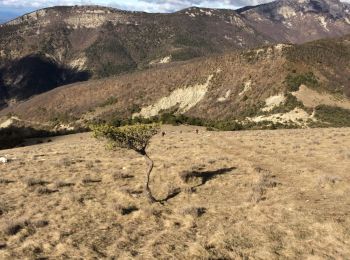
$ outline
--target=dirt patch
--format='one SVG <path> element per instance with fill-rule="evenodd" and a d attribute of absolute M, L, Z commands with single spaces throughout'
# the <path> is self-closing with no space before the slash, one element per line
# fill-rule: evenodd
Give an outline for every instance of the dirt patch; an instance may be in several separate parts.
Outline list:
<path fill-rule="evenodd" d="M 255 122 L 270 121 L 277 123 L 287 123 L 291 122 L 295 123 L 299 125 L 304 125 L 307 121 L 311 120 L 315 120 L 313 116 L 314 115 L 310 115 L 304 110 L 299 108 L 295 108 L 295 109 L 291 111 L 286 113 L 282 113 L 274 114 L 266 116 L 265 115 L 252 118 L 250 119 Z"/>
<path fill-rule="evenodd" d="M 350 100 L 344 97 L 337 97 L 327 93 L 321 93 L 309 88 L 305 85 L 301 85 L 298 92 L 292 92 L 292 96 L 293 95 L 299 100 L 307 107 L 315 107 L 319 105 L 335 106 L 338 107 L 346 109 L 350 109 Z"/>

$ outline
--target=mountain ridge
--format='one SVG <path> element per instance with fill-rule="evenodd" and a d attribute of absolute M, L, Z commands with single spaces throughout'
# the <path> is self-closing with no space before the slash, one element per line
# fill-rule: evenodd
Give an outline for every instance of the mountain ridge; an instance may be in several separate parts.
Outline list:
<path fill-rule="evenodd" d="M 140 116 L 147 118 L 168 113 L 206 120 L 229 120 L 236 119 L 256 122 L 273 121 L 288 125 L 291 121 L 296 126 L 303 127 L 320 122 L 313 115 L 319 110 L 325 113 L 332 109 L 343 109 L 339 113 L 348 114 L 350 106 L 350 80 L 348 76 L 350 71 L 350 35 L 338 39 L 321 40 L 301 45 L 286 45 L 280 44 L 249 50 L 232 52 L 217 56 L 203 57 L 192 60 L 152 68 L 146 71 L 140 71 L 119 76 L 72 84 L 60 87 L 0 111 L 0 116 L 15 115 L 24 120 L 46 123 L 51 122 L 87 124 L 95 120 L 126 120 Z M 314 95 L 317 100 L 310 100 L 310 95 Z M 321 106 L 330 106 L 333 108 L 325 108 Z"/>
<path fill-rule="evenodd" d="M 92 78 L 101 78 L 159 66 L 169 63 L 238 50 L 255 48 L 280 43 L 301 43 L 321 38 L 338 37 L 350 33 L 350 6 L 335 0 L 306 0 L 298 1 L 280 0 L 278 1 L 238 10 L 191 7 L 171 14 L 136 12 L 131 12 L 102 6 L 70 6 L 46 8 L 33 12 L 0 26 L 0 103 L 4 106 L 9 105 L 11 100 L 16 101 L 10 96 L 5 96 L 1 93 L 11 93 L 12 82 L 17 82 L 16 89 L 30 90 L 32 86 L 21 80 L 25 74 L 29 75 L 31 68 L 30 63 L 23 71 L 9 71 L 9 68 L 15 68 L 25 57 L 34 55 L 55 61 L 58 67 L 64 67 L 89 73 Z M 39 86 L 39 91 L 27 92 L 26 97 L 43 92 L 62 85 L 59 73 L 54 85 L 47 86 Z M 46 75 L 42 73 L 40 82 L 47 82 Z M 320 7 L 310 11 L 312 6 Z"/>

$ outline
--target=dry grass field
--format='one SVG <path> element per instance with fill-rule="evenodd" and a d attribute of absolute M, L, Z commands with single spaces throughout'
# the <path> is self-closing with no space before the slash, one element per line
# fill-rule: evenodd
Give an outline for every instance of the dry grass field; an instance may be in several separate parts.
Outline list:
<path fill-rule="evenodd" d="M 9 150 L 0 150 L 0 157 L 6 155 L 11 161 L 0 165 L 0 259 L 350 259 L 350 128 L 332 129 L 221 132 L 208 132 L 201 128 L 198 135 L 193 127 L 176 127 L 164 126 L 165 136 L 157 135 L 152 140 L 148 152 L 155 162 L 151 185 L 156 197 L 163 200 L 163 204 L 149 204 L 142 193 L 146 167 L 144 159 L 134 152 L 122 149 L 115 151 L 106 150 L 103 143 L 92 138 L 90 133 L 53 138 L 50 142 Z"/>

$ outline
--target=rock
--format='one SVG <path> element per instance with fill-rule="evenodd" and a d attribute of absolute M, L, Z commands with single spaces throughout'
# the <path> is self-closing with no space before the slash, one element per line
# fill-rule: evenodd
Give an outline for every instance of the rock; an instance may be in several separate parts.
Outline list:
<path fill-rule="evenodd" d="M 0 163 L 4 163 L 2 164 L 8 163 L 8 159 L 5 157 L 0 157 Z"/>

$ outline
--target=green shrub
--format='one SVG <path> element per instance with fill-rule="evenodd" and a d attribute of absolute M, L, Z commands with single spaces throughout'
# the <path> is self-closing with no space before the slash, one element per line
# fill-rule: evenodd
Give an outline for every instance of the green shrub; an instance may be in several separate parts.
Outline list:
<path fill-rule="evenodd" d="M 177 45 L 181 45 L 185 46 L 202 48 L 205 47 L 210 47 L 210 44 L 203 38 L 194 38 L 191 34 L 185 35 L 187 34 L 179 34 L 181 35 L 177 35 L 174 41 L 175 44 Z"/>
<path fill-rule="evenodd" d="M 128 72 L 133 70 L 137 67 L 133 64 L 115 64 L 111 62 L 108 62 L 100 64 L 100 68 L 97 69 L 97 77 L 102 78 L 120 74 L 124 72 Z"/>
<path fill-rule="evenodd" d="M 300 85 L 304 84 L 311 87 L 314 87 L 318 85 L 318 81 L 313 72 L 307 72 L 309 73 L 301 74 L 288 74 L 286 78 L 285 83 L 287 84 L 288 90 L 289 91 L 294 92 L 299 90 Z"/>
<path fill-rule="evenodd" d="M 63 123 L 64 124 L 68 124 L 77 121 L 78 119 L 77 117 L 67 112 L 63 112 L 65 113 L 57 113 L 53 116 L 50 119 L 51 123 L 52 121 L 54 125 L 55 125 Z"/>
<path fill-rule="evenodd" d="M 258 102 L 250 106 L 245 108 L 245 110 L 240 113 L 238 117 L 238 118 L 243 120 L 244 119 L 247 117 L 251 117 L 256 116 L 262 114 L 263 114 L 261 110 L 267 104 L 263 101 L 258 101 Z"/>
<path fill-rule="evenodd" d="M 184 61 L 199 57 L 201 56 L 201 53 L 198 51 L 194 49 L 190 48 L 186 48 L 172 53 L 172 60 L 175 61 Z"/>
<path fill-rule="evenodd" d="M 285 96 L 285 101 L 284 103 L 279 105 L 279 106 L 274 107 L 270 112 L 269 110 L 269 114 L 284 113 L 286 113 L 293 110 L 298 107 L 300 108 L 304 108 L 304 107 L 303 103 L 296 98 L 296 97 L 289 93 L 286 93 Z"/>
<path fill-rule="evenodd" d="M 116 97 L 112 96 L 110 97 L 106 100 L 106 101 L 99 105 L 99 107 L 104 107 L 112 105 L 118 102 L 118 99 Z"/>
<path fill-rule="evenodd" d="M 153 162 L 147 154 L 146 149 L 152 137 L 158 133 L 160 128 L 160 124 L 135 124 L 121 127 L 117 127 L 110 125 L 92 125 L 91 128 L 93 131 L 94 137 L 99 138 L 106 138 L 109 142 L 109 147 L 113 149 L 117 147 L 125 148 L 134 150 L 145 158 L 148 164 L 147 179 L 145 185 L 145 190 L 146 194 L 151 202 L 155 202 L 157 201 L 152 194 L 151 190 L 149 186 L 150 179 L 150 175 L 153 168 Z"/>
<path fill-rule="evenodd" d="M 337 107 L 328 106 L 324 105 L 320 105 L 315 108 L 315 117 L 319 120 L 326 123 L 330 126 L 337 127 L 350 127 L 350 110 Z"/>
<path fill-rule="evenodd" d="M 147 152 L 145 150 L 151 138 L 158 132 L 159 128 L 159 124 L 135 124 L 121 127 L 117 127 L 110 125 L 96 125 L 90 126 L 96 138 L 102 137 L 107 139 L 110 143 L 110 148 L 114 148 L 119 147 L 124 148 L 131 149 L 143 155 Z"/>
<path fill-rule="evenodd" d="M 210 124 L 209 125 L 209 129 L 213 130 L 226 131 L 234 131 L 243 130 L 244 128 L 242 124 L 236 121 L 232 120 L 228 121 L 222 121 L 214 122 Z"/>

